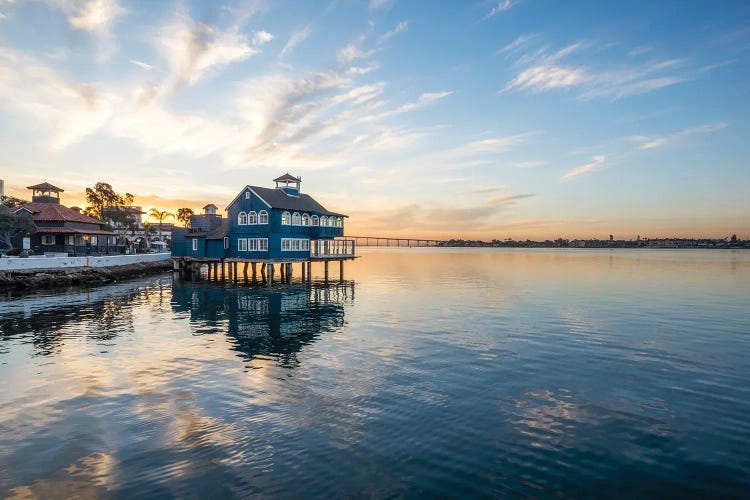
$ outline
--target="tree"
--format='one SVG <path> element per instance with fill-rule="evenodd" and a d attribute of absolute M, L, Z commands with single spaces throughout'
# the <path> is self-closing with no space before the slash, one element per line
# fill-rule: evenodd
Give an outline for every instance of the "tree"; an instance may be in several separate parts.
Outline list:
<path fill-rule="evenodd" d="M 188 227 L 190 222 L 190 217 L 195 214 L 192 209 L 188 208 L 178 208 L 176 216 L 177 220 L 181 222 L 184 226 L 184 227 Z"/>
<path fill-rule="evenodd" d="M 116 206 L 127 205 L 131 205 L 134 199 L 133 195 L 129 193 L 122 195 L 116 192 L 110 184 L 102 182 L 97 182 L 93 188 L 86 188 L 86 200 L 89 205 L 85 208 L 84 213 L 100 220 L 104 220 L 105 216 L 106 208 Z"/>
<path fill-rule="evenodd" d="M 159 221 L 159 239 L 161 240 L 162 235 L 161 231 L 161 227 L 164 220 L 170 217 L 175 218 L 174 214 L 167 211 L 161 211 L 155 208 L 151 208 L 149 214 L 149 218 L 153 218 Z"/>
<path fill-rule="evenodd" d="M 11 196 L 5 195 L 2 198 L 2 205 L 3 205 L 9 208 L 14 208 L 31 202 L 19 198 Z"/>
<path fill-rule="evenodd" d="M 738 241 L 736 234 L 733 234 L 731 238 L 731 244 L 736 245 Z"/>
<path fill-rule="evenodd" d="M 0 207 L 0 245 L 8 249 L 13 249 L 12 238 L 15 236 L 31 236 L 37 232 L 37 228 L 30 214 L 24 212 L 17 215 L 12 213 L 7 207 Z"/>

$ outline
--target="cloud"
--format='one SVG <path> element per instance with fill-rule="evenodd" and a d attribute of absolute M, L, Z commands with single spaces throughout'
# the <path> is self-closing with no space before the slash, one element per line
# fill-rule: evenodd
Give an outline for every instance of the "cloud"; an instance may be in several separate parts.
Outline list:
<path fill-rule="evenodd" d="M 262 45 L 269 42 L 273 40 L 273 35 L 263 30 L 254 31 L 253 35 L 252 42 L 254 46 Z"/>
<path fill-rule="evenodd" d="M 297 45 L 301 43 L 311 35 L 312 29 L 310 25 L 309 25 L 299 30 L 294 32 L 290 35 L 289 39 L 280 54 L 280 57 L 284 57 L 286 54 L 291 52 Z"/>
<path fill-rule="evenodd" d="M 68 23 L 75 29 L 90 31 L 94 31 L 107 28 L 119 16 L 126 10 L 119 6 L 117 0 L 90 0 L 74 13 L 68 16 Z M 70 2 L 74 4 L 79 2 Z"/>
<path fill-rule="evenodd" d="M 389 4 L 393 0 L 370 0 L 369 4 L 369 8 L 373 10 L 376 9 L 380 8 Z"/>
<path fill-rule="evenodd" d="M 345 47 L 340 50 L 337 54 L 337 59 L 339 63 L 344 64 L 350 64 L 355 60 L 369 57 L 375 53 L 374 49 L 363 51 L 356 43 L 351 43 Z"/>
<path fill-rule="evenodd" d="M 153 66 L 144 62 L 137 60 L 132 59 L 128 61 L 130 62 L 130 63 L 139 67 L 143 69 L 149 70 L 153 69 Z"/>
<path fill-rule="evenodd" d="M 538 34 L 522 34 L 512 41 L 500 49 L 498 50 L 498 54 L 502 53 L 506 53 L 513 52 L 528 44 L 532 40 L 538 37 Z"/>
<path fill-rule="evenodd" d="M 416 101 L 405 104 L 395 109 L 375 115 L 368 116 L 365 120 L 371 122 L 388 118 L 428 106 L 430 104 L 453 94 L 452 90 L 442 92 L 422 93 Z"/>
<path fill-rule="evenodd" d="M 727 128 L 729 124 L 725 122 L 714 123 L 688 129 L 666 136 L 655 138 L 639 137 L 635 139 L 642 143 L 639 149 L 644 150 L 654 149 L 685 141 L 697 136 L 713 133 Z"/>
<path fill-rule="evenodd" d="M 352 66 L 347 69 L 346 73 L 349 75 L 364 75 L 369 73 L 379 68 L 378 64 L 372 64 L 367 66 Z"/>
<path fill-rule="evenodd" d="M 394 29 L 382 35 L 378 40 L 378 45 L 382 44 L 386 42 L 391 38 L 396 35 L 404 31 L 408 28 L 408 21 L 400 21 Z"/>
<path fill-rule="evenodd" d="M 258 49 L 251 47 L 247 38 L 236 26 L 222 31 L 214 26 L 196 22 L 183 13 L 172 23 L 161 28 L 153 41 L 157 50 L 166 63 L 169 69 L 168 87 L 175 90 L 187 85 L 192 85 L 202 79 L 210 71 L 248 58 L 259 53 Z"/>
<path fill-rule="evenodd" d="M 563 176 L 562 179 L 567 179 L 579 176 L 587 173 L 605 168 L 610 166 L 606 161 L 606 157 L 603 155 L 598 155 L 593 157 L 593 161 L 589 163 L 580 166 L 570 171 Z"/>
<path fill-rule="evenodd" d="M 685 60 L 675 59 L 636 61 L 627 53 L 618 58 L 609 50 L 605 51 L 603 46 L 597 47 L 587 42 L 576 42 L 553 52 L 547 46 L 532 50 L 518 57 L 515 66 L 520 67 L 516 75 L 502 88 L 501 92 L 520 90 L 539 93 L 561 90 L 577 90 L 579 98 L 585 100 L 600 98 L 619 99 L 629 96 L 647 93 L 688 81 L 697 77 L 703 71 L 689 66 Z M 512 52 L 529 40 L 519 38 L 500 51 Z"/>
<path fill-rule="evenodd" d="M 515 0 L 500 0 L 495 7 L 492 8 L 488 13 L 482 20 L 486 20 L 496 15 L 511 9 L 511 8 L 519 3 Z"/>

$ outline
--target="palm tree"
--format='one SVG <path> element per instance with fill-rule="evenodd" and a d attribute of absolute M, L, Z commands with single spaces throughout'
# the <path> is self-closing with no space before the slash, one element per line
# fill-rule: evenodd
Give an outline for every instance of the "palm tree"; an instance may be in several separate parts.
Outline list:
<path fill-rule="evenodd" d="M 155 208 L 151 208 L 149 214 L 149 218 L 153 218 L 159 221 L 159 232 L 158 230 L 159 237 L 160 242 L 162 239 L 161 227 L 164 220 L 170 217 L 174 218 L 175 216 L 171 212 L 165 211 L 161 211 Z"/>

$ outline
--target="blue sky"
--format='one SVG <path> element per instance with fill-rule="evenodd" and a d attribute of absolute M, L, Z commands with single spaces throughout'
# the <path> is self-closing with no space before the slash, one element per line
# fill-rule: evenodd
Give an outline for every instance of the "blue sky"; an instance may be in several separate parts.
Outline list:
<path fill-rule="evenodd" d="M 442 237 L 520 238 L 535 237 L 693 235 L 750 237 L 750 177 L 747 115 L 750 101 L 750 2 L 501 0 L 425 2 L 394 0 L 295 2 L 238 0 L 223 2 L 80 0 L 0 0 L 0 175 L 14 194 L 24 194 L 24 186 L 46 179 L 66 189 L 65 203 L 80 203 L 83 189 L 101 179 L 135 195 L 140 204 L 169 209 L 227 203 L 245 184 L 270 185 L 271 179 L 286 171 L 303 177 L 303 187 L 328 207 L 351 215 L 347 232 Z"/>

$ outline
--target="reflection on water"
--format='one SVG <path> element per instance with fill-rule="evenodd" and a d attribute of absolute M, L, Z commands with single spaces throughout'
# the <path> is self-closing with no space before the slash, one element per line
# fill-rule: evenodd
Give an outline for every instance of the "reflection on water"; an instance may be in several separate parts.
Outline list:
<path fill-rule="evenodd" d="M 608 495 L 743 496 L 749 487 L 750 339 L 750 252 L 594 251 L 419 249 L 364 250 L 362 259 L 347 265 L 348 282 L 262 289 L 209 282 L 181 283 L 167 275 L 84 291 L 30 296 L 0 304 L 0 496 L 72 497 L 337 496 L 577 496 Z"/>
<path fill-rule="evenodd" d="M 227 334 L 234 349 L 249 361 L 258 356 L 266 356 L 276 358 L 282 366 L 291 368 L 299 363 L 296 354 L 306 345 L 311 343 L 321 334 L 344 326 L 344 304 L 354 302 L 354 282 L 327 284 L 315 283 L 309 286 L 290 287 L 282 291 L 270 291 L 245 287 L 223 288 L 211 284 L 186 282 L 174 287 L 172 295 L 172 305 L 175 312 L 189 312 L 195 331 L 202 334 L 220 331 Z"/>

